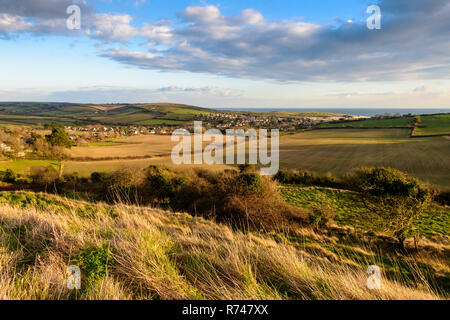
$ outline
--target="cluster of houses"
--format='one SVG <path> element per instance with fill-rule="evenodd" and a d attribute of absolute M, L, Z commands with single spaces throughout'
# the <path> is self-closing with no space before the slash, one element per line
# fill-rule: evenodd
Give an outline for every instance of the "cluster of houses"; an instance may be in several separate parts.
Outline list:
<path fill-rule="evenodd" d="M 154 127 L 136 126 L 130 125 L 132 126 L 82 126 L 78 127 L 70 126 L 65 126 L 65 130 L 69 133 L 69 135 L 72 139 L 77 137 L 80 134 L 86 133 L 93 137 L 99 137 L 97 138 L 108 137 L 131 136 L 135 135 L 154 134 L 166 134 L 171 132 L 170 128 L 159 126 Z"/>
<path fill-rule="evenodd" d="M 18 151 L 14 150 L 11 146 L 6 144 L 2 142 L 1 144 L 0 142 L 0 152 L 4 154 L 10 155 L 14 154 L 15 157 L 25 157 L 25 152 L 23 151 Z"/>
<path fill-rule="evenodd" d="M 290 116 L 266 115 L 262 114 L 257 116 L 253 113 L 215 113 L 213 114 L 201 114 L 196 116 L 195 119 L 201 121 L 205 121 L 211 126 L 221 129 L 244 128 L 275 128 L 281 131 L 287 131 L 299 129 L 308 129 L 323 122 L 349 119 L 346 116 L 342 117 L 328 117 Z"/>

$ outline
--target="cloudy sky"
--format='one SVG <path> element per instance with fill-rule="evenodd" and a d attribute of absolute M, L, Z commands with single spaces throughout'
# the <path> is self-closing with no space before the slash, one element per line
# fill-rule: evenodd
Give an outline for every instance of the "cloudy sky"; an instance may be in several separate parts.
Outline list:
<path fill-rule="evenodd" d="M 63 101 L 88 103 L 149 102 L 168 101 L 210 107 L 278 107 L 282 108 L 345 107 L 376 107 L 435 108 L 450 107 L 450 1 L 446 0 L 226 0 L 218 1 L 150 0 L 0 0 L 0 101 Z M 369 5 L 378 5 L 381 10 L 381 30 L 368 30 L 366 20 L 371 16 L 366 11 Z M 81 26 L 80 30 L 67 28 L 67 7 L 77 4 L 81 12 Z"/>

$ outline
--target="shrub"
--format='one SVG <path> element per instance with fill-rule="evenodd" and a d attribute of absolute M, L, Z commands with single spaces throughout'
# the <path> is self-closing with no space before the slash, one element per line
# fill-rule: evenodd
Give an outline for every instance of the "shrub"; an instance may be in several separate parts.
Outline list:
<path fill-rule="evenodd" d="M 199 215 L 219 221 L 229 223 L 236 227 L 276 230 L 285 229 L 296 223 L 300 223 L 304 221 L 307 215 L 302 209 L 288 205 L 281 200 L 278 192 L 276 183 L 260 176 L 256 173 L 247 173 L 225 172 L 217 173 L 201 171 L 197 171 L 197 175 L 191 177 L 181 186 L 179 191 L 170 203 L 173 209 L 180 211 L 187 211 L 195 215 Z"/>
<path fill-rule="evenodd" d="M 143 178 L 142 171 L 129 168 L 124 168 L 117 171 L 112 174 L 106 179 L 104 187 L 105 195 L 106 199 L 112 202 L 139 203 L 141 202 L 140 196 L 138 191 L 143 182 Z"/>
<path fill-rule="evenodd" d="M 255 172 L 255 166 L 247 163 L 246 164 L 242 164 L 238 165 L 238 168 L 240 173 L 244 173 Z"/>
<path fill-rule="evenodd" d="M 40 186 L 44 187 L 46 190 L 49 185 L 56 185 L 56 183 L 59 178 L 59 173 L 55 168 L 51 166 L 46 166 L 48 167 L 33 167 L 31 176 L 33 180 L 33 182 Z"/>
<path fill-rule="evenodd" d="M 450 191 L 445 191 L 447 192 L 442 192 L 437 195 L 435 199 L 435 201 L 442 205 L 450 206 Z"/>
<path fill-rule="evenodd" d="M 3 182 L 12 183 L 14 183 L 17 177 L 17 175 L 11 169 L 7 169 L 3 172 L 2 173 L 1 178 Z"/>
<path fill-rule="evenodd" d="M 277 174 L 274 177 L 275 180 L 281 183 L 286 184 L 295 184 L 312 186 L 316 186 L 336 188 L 340 188 L 344 185 L 342 182 L 331 174 L 320 176 L 312 172 L 305 170 L 293 171 L 279 170 Z"/>
<path fill-rule="evenodd" d="M 78 254 L 72 257 L 73 263 L 77 264 L 84 273 L 84 274 L 89 284 L 101 279 L 106 275 L 108 268 L 115 266 L 115 261 L 111 251 L 106 245 L 102 245 L 102 247 L 90 247 L 85 249 Z"/>
<path fill-rule="evenodd" d="M 158 166 L 152 165 L 147 169 L 146 176 L 146 183 L 144 187 L 145 189 L 146 198 L 151 201 L 168 202 L 179 192 L 180 188 L 187 179 L 184 177 L 178 177 L 169 169 L 165 168 L 161 168 Z"/>
<path fill-rule="evenodd" d="M 33 178 L 27 177 L 19 177 L 15 179 L 14 184 L 17 185 L 27 185 L 33 182 L 32 179 Z"/>
<path fill-rule="evenodd" d="M 74 189 L 79 185 L 81 184 L 81 178 L 77 172 L 75 172 L 71 174 L 66 174 L 63 176 L 63 180 L 64 184 L 73 189 Z"/>
<path fill-rule="evenodd" d="M 237 183 L 241 186 L 247 190 L 256 192 L 260 190 L 262 186 L 263 182 L 261 178 L 261 176 L 256 173 L 243 173 L 238 176 Z"/>
<path fill-rule="evenodd" d="M 46 140 L 50 145 L 54 146 L 58 146 L 62 147 L 71 148 L 72 144 L 72 143 L 69 136 L 62 127 L 54 125 L 52 129 L 52 131 L 50 135 L 46 135 Z"/>
<path fill-rule="evenodd" d="M 380 230 L 391 232 L 398 240 L 401 248 L 404 248 L 404 240 L 413 233 L 413 223 L 417 221 L 423 211 L 428 207 L 432 200 L 434 195 L 434 191 L 420 182 L 418 179 L 411 177 L 395 169 L 380 167 L 381 168 L 363 169 L 359 170 L 349 177 L 349 184 L 355 190 L 359 192 L 361 200 L 367 209 L 373 213 L 372 219 L 378 224 Z"/>
<path fill-rule="evenodd" d="M 318 228 L 322 228 L 328 226 L 328 225 L 334 218 L 336 214 L 332 208 L 328 206 L 321 206 L 323 207 L 319 207 L 313 208 L 313 212 L 309 214 L 309 221 L 314 227 Z"/>
<path fill-rule="evenodd" d="M 97 183 L 104 182 L 108 177 L 109 176 L 105 173 L 95 172 L 93 172 L 90 177 L 92 182 Z"/>

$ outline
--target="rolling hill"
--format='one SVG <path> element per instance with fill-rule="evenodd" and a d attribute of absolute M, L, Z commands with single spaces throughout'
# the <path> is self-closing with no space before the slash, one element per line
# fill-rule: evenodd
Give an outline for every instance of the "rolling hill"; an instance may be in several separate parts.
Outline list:
<path fill-rule="evenodd" d="M 196 114 L 209 113 L 216 112 L 212 110 L 188 105 L 165 103 L 137 104 L 120 104 L 104 105 L 61 103 L 10 102 L 2 102 L 0 105 L 0 123 L 5 124 L 12 124 L 31 125 L 40 123 L 44 124 L 53 122 L 57 122 L 67 124 L 82 124 L 139 125 L 168 125 L 179 124 L 186 121 L 192 120 Z"/>

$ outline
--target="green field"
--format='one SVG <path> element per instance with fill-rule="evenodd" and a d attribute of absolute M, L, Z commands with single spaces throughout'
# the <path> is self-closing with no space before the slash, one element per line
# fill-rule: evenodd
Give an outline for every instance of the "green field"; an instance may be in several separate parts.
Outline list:
<path fill-rule="evenodd" d="M 414 118 L 412 117 L 399 117 L 401 118 L 383 119 L 372 119 L 352 121 L 343 122 L 335 123 L 323 123 L 318 126 L 318 128 L 397 128 L 412 127 Z"/>
<path fill-rule="evenodd" d="M 332 129 L 309 131 L 280 137 L 280 166 L 289 168 L 306 169 L 322 174 L 330 172 L 338 176 L 343 176 L 354 168 L 380 166 L 390 166 L 406 172 L 426 181 L 437 185 L 442 189 L 450 189 L 450 141 L 444 137 L 438 137 L 410 138 L 408 129 Z M 131 137 L 120 141 L 132 143 L 130 144 L 72 148 L 72 155 L 80 157 L 102 157 L 106 155 L 117 156 L 163 156 L 154 158 L 133 160 L 127 159 L 106 161 L 68 162 L 64 170 L 76 171 L 85 175 L 93 171 L 105 170 L 110 171 L 124 165 L 143 167 L 149 164 L 158 164 L 171 165 L 171 160 L 169 154 L 173 145 L 170 141 L 170 136 L 154 136 Z"/>
<path fill-rule="evenodd" d="M 142 120 L 135 122 L 134 123 L 134 124 L 141 125 L 150 125 L 148 126 L 155 125 L 174 125 L 186 123 L 184 122 L 186 121 L 167 119 L 150 119 L 146 120 Z"/>
<path fill-rule="evenodd" d="M 122 160 L 89 161 L 64 161 L 64 173 L 74 173 L 76 172 L 82 176 L 89 177 L 92 172 L 111 172 L 119 169 L 123 167 L 129 167 L 139 169 L 146 167 L 152 164 L 156 164 L 163 165 L 169 162 L 171 158 L 162 158 L 157 157 L 150 159 Z M 31 168 L 36 167 L 46 167 L 51 166 L 58 170 L 59 168 L 59 162 L 55 161 L 37 160 L 20 160 L 16 161 L 0 161 L 0 171 L 5 171 L 6 169 L 10 169 L 19 174 L 28 174 L 31 172 Z"/>
<path fill-rule="evenodd" d="M 322 174 L 331 173 L 337 176 L 343 176 L 354 169 L 363 167 L 388 166 L 395 168 L 438 186 L 441 190 L 450 190 L 450 139 L 446 137 L 422 137 L 410 138 L 408 129 L 330 129 L 326 130 L 316 130 L 280 136 L 280 167 L 296 169 L 305 169 Z M 134 136 L 116 141 L 95 143 L 87 147 L 74 147 L 69 151 L 71 156 L 81 161 L 65 161 L 64 172 L 78 172 L 86 177 L 95 171 L 111 171 L 124 166 L 142 168 L 151 164 L 171 165 L 171 160 L 169 155 L 174 144 L 170 142 L 170 136 L 147 135 L 149 136 Z M 0 161 L 0 171 L 9 168 L 19 172 L 29 170 L 30 166 L 51 165 L 57 166 L 57 162 L 47 161 L 22 161 Z M 227 166 L 215 166 L 222 169 Z"/>
<path fill-rule="evenodd" d="M 437 185 L 443 189 L 450 189 L 450 140 L 443 137 L 410 138 L 408 129 L 332 129 L 328 130 L 316 130 L 280 137 L 280 165 L 287 168 L 306 169 L 322 174 L 329 172 L 341 177 L 353 169 L 362 167 L 389 166 L 403 171 L 421 179 Z"/>
<path fill-rule="evenodd" d="M 440 115 L 433 115 L 421 116 L 421 122 L 418 128 L 416 129 L 415 136 L 428 135 L 439 135 L 446 134 L 450 135 L 450 114 L 444 114 Z"/>
<path fill-rule="evenodd" d="M 59 169 L 59 162 L 57 161 L 43 160 L 18 160 L 14 161 L 0 161 L 0 171 L 3 171 L 7 169 L 10 169 L 17 173 L 23 174 L 24 173 L 30 173 L 31 168 L 35 167 L 39 167 L 43 166 L 44 167 L 51 166 L 55 168 L 55 169 Z"/>
<path fill-rule="evenodd" d="M 348 191 L 311 187 L 300 187 L 288 186 L 283 188 L 281 192 L 283 197 L 288 203 L 305 208 L 317 207 L 319 209 L 326 207 L 330 208 L 336 215 L 334 219 L 338 224 L 352 226 L 366 231 L 375 230 L 371 220 L 367 218 L 368 213 L 366 209 L 359 200 L 357 194 Z M 422 235 L 429 237 L 440 235 L 446 236 L 450 235 L 450 209 L 437 205 L 433 205 L 423 213 L 420 219 L 415 226 Z"/>

